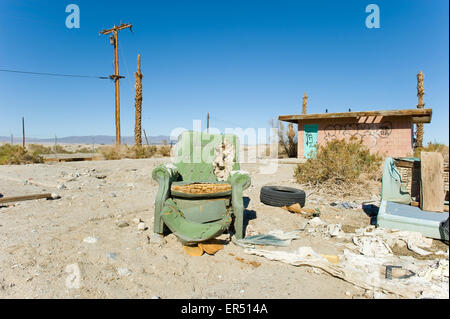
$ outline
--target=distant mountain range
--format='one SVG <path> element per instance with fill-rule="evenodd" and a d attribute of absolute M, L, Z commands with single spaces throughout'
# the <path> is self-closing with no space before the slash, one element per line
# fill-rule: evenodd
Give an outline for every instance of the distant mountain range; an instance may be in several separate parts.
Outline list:
<path fill-rule="evenodd" d="M 94 136 L 73 136 L 57 138 L 57 143 L 68 144 L 93 144 L 91 143 L 99 144 L 110 145 L 115 143 L 115 136 L 99 135 Z M 152 136 L 148 137 L 149 144 L 156 145 L 163 144 L 165 139 L 169 145 L 170 143 L 170 136 L 159 135 L 161 136 Z M 26 138 L 26 143 L 55 143 L 55 138 L 37 139 L 39 138 Z M 134 144 L 134 136 L 123 136 L 121 139 L 121 143 L 130 145 Z M 0 142 L 11 142 L 11 137 L 0 136 Z M 22 137 L 18 137 L 14 136 L 14 144 L 22 144 Z M 142 136 L 143 144 L 146 144 L 145 136 Z M 173 144 L 175 144 L 177 140 L 172 140 Z"/>

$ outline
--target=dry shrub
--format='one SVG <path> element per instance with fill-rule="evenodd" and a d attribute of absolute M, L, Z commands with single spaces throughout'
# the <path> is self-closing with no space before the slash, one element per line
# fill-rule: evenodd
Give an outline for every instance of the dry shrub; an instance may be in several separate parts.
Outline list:
<path fill-rule="evenodd" d="M 32 144 L 28 145 L 28 148 L 31 152 L 39 154 L 53 154 L 55 151 L 55 146 L 46 146 L 38 144 Z M 74 153 L 70 151 L 65 149 L 64 147 L 60 145 L 56 145 L 56 153 L 63 154 L 71 154 Z"/>
<path fill-rule="evenodd" d="M 145 158 L 150 158 L 154 156 L 158 151 L 156 146 L 135 146 L 122 145 L 118 146 L 101 146 L 99 149 L 100 152 L 106 160 L 116 160 L 126 158 L 134 159 Z"/>
<path fill-rule="evenodd" d="M 76 153 L 92 153 L 92 148 L 84 147 L 79 146 L 76 151 Z"/>
<path fill-rule="evenodd" d="M 447 145 L 438 143 L 432 143 L 430 141 L 426 147 L 420 147 L 415 149 L 414 152 L 414 157 L 416 157 L 420 158 L 420 154 L 422 151 L 427 152 L 437 152 L 441 153 L 445 161 L 449 161 L 449 148 Z"/>
<path fill-rule="evenodd" d="M 56 149 L 56 153 L 61 154 L 73 154 L 73 152 L 66 149 L 62 146 L 60 145 L 56 145 Z M 52 147 L 52 148 L 54 151 L 55 147 Z"/>
<path fill-rule="evenodd" d="M 364 192 L 362 186 L 367 185 L 368 181 L 381 179 L 381 165 L 383 158 L 377 154 L 371 154 L 368 148 L 359 140 L 353 138 L 348 141 L 344 140 L 334 140 L 330 141 L 325 145 L 319 145 L 315 157 L 309 159 L 303 164 L 299 164 L 295 171 L 294 175 L 299 183 L 320 186 L 330 192 L 353 191 L 359 187 Z"/>
<path fill-rule="evenodd" d="M 287 129 L 285 130 L 284 126 L 280 120 L 279 125 L 278 133 L 279 141 L 279 145 L 281 149 L 279 153 L 280 153 L 280 155 L 286 154 L 289 158 L 297 157 L 298 145 L 297 137 L 296 132 L 293 126 L 293 124 L 289 124 Z"/>
<path fill-rule="evenodd" d="M 51 147 L 47 147 L 43 145 L 37 144 L 30 144 L 26 147 L 33 153 L 42 154 L 49 154 L 53 153 L 53 151 Z"/>
<path fill-rule="evenodd" d="M 158 151 L 156 146 L 152 145 L 150 146 L 136 146 L 132 147 L 132 151 L 134 152 L 134 158 L 150 158 L 154 156 L 157 152 Z"/>
<path fill-rule="evenodd" d="M 159 154 L 165 157 L 170 157 L 172 148 L 170 147 L 172 146 L 166 145 L 162 145 L 159 149 Z"/>
<path fill-rule="evenodd" d="M 38 153 L 29 151 L 25 148 L 18 145 L 14 145 L 6 144 L 0 146 L 0 165 L 11 165 L 24 164 L 39 163 L 43 163 L 43 159 Z"/>

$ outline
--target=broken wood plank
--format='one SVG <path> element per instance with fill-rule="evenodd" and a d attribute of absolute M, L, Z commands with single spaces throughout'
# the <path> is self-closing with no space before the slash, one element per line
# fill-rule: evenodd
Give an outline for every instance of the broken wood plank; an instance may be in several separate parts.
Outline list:
<path fill-rule="evenodd" d="M 52 198 L 52 194 L 48 193 L 44 193 L 46 194 L 37 194 L 20 196 L 10 197 L 4 197 L 0 198 L 0 204 L 12 202 L 25 201 L 29 200 L 44 199 Z"/>
<path fill-rule="evenodd" d="M 341 118 L 351 118 L 370 117 L 375 116 L 392 117 L 396 116 L 411 117 L 412 122 L 430 123 L 432 114 L 432 109 L 408 109 L 406 110 L 396 110 L 374 111 L 351 112 L 331 113 L 310 114 L 294 115 L 283 115 L 279 116 L 278 120 L 288 122 L 297 123 L 297 121 L 308 120 L 332 119 Z"/>
<path fill-rule="evenodd" d="M 437 152 L 421 152 L 421 181 L 420 204 L 420 209 L 427 211 L 443 212 L 445 195 L 444 188 L 444 182 L 442 174 L 444 165 L 444 160 L 442 155 Z"/>

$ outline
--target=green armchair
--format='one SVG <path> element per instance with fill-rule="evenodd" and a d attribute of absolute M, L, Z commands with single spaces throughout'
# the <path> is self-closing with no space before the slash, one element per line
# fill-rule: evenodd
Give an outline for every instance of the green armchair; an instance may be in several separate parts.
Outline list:
<path fill-rule="evenodd" d="M 245 172 L 240 170 L 239 161 L 239 142 L 237 136 L 230 134 L 210 134 L 202 132 L 186 131 L 178 136 L 178 141 L 175 147 L 175 159 L 173 164 L 160 165 L 153 170 L 152 177 L 158 182 L 159 186 L 155 201 L 154 220 L 154 233 L 163 234 L 165 225 L 178 237 L 183 244 L 193 244 L 211 239 L 220 235 L 233 223 L 236 239 L 244 238 L 244 219 L 243 190 L 247 189 L 251 183 L 250 176 Z M 180 187 L 193 184 L 220 184 L 221 191 L 205 193 L 192 193 L 180 191 Z"/>

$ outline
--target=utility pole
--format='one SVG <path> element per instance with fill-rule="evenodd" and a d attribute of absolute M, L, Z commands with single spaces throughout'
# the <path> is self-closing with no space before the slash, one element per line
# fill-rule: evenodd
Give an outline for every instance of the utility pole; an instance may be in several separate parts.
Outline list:
<path fill-rule="evenodd" d="M 120 145 L 121 141 L 120 140 L 120 107 L 119 84 L 119 79 L 125 77 L 119 75 L 119 70 L 118 47 L 118 31 L 128 28 L 132 29 L 132 24 L 122 24 L 119 26 L 115 26 L 110 29 L 101 31 L 100 34 L 106 35 L 113 33 L 110 37 L 110 42 L 114 47 L 114 58 L 115 56 L 114 63 L 114 75 L 109 76 L 112 80 L 113 78 L 115 82 L 115 104 L 116 108 L 115 110 L 116 132 L 116 145 Z"/>
<path fill-rule="evenodd" d="M 207 133 L 209 133 L 209 124 L 210 116 L 208 111 L 207 116 Z"/>
<path fill-rule="evenodd" d="M 142 144 L 142 131 L 141 127 L 142 105 L 142 80 L 143 76 L 140 69 L 140 54 L 138 54 L 137 61 L 137 72 L 135 72 L 135 90 L 136 94 L 135 99 L 135 145 L 141 146 Z"/>
<path fill-rule="evenodd" d="M 23 135 L 23 148 L 25 148 L 25 139 L 26 141 L 25 136 L 25 130 L 24 121 L 24 117 L 22 117 L 22 121 Z"/>

